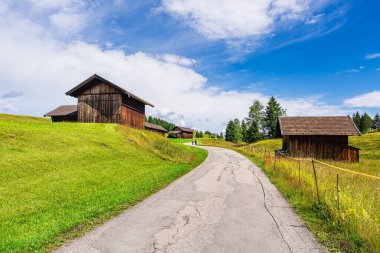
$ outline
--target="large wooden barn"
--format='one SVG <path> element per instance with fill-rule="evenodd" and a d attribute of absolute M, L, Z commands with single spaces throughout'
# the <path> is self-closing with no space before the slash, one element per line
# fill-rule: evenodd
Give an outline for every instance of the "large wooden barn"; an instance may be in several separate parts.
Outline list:
<path fill-rule="evenodd" d="M 360 135 L 361 134 L 352 120 L 349 116 L 337 116 L 315 117 L 285 117 L 279 117 L 279 127 L 283 141 L 282 146 L 282 151 L 293 157 L 306 157 L 320 159 L 337 160 L 351 162 L 359 162 L 359 149 L 348 145 L 348 136 Z"/>
<path fill-rule="evenodd" d="M 64 121 L 93 122 L 100 123 L 116 123 L 130 126 L 139 129 L 145 129 L 145 106 L 147 105 L 153 107 L 153 105 L 130 92 L 95 74 L 78 85 L 65 94 L 78 99 L 78 104 L 69 106 L 61 106 L 43 116 L 50 116 L 53 122 Z"/>

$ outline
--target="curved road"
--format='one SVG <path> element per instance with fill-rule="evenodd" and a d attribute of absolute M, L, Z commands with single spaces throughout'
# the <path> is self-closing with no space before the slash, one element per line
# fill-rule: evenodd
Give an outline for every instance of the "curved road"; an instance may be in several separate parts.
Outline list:
<path fill-rule="evenodd" d="M 167 187 L 82 237 L 58 249 L 57 252 L 185 252 L 285 252 L 322 252 L 326 251 L 315 239 L 304 225 L 288 203 L 270 182 L 260 169 L 243 156 L 231 150 L 212 147 L 201 147 L 209 151 L 208 158 L 200 166 Z"/>

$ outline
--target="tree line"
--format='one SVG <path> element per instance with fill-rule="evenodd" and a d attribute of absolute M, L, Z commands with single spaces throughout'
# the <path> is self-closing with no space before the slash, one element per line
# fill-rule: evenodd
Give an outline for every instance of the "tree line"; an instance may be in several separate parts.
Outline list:
<path fill-rule="evenodd" d="M 170 122 L 168 122 L 162 119 L 150 116 L 144 120 L 146 120 L 146 122 L 154 124 L 161 126 L 167 130 L 167 131 L 171 131 L 176 125 Z"/>
<path fill-rule="evenodd" d="M 248 116 L 241 121 L 236 118 L 228 122 L 225 133 L 225 137 L 226 141 L 230 141 L 236 143 L 240 141 L 251 143 L 259 140 L 265 138 L 274 138 L 278 136 L 278 116 L 286 116 L 286 110 L 282 108 L 280 104 L 273 95 L 265 106 L 258 100 L 254 100 L 248 111 Z"/>
<path fill-rule="evenodd" d="M 353 121 L 359 130 L 363 133 L 370 132 L 368 131 L 375 130 L 380 131 L 380 117 L 378 113 L 373 117 L 375 118 L 371 118 L 366 112 L 361 115 L 358 111 L 355 113 L 353 113 L 352 117 Z"/>

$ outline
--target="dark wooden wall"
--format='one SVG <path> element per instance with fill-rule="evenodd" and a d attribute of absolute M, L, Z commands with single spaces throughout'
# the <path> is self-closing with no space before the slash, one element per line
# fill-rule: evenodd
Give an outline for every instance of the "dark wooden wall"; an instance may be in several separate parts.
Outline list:
<path fill-rule="evenodd" d="M 128 97 L 107 84 L 99 83 L 83 91 L 78 97 L 78 121 L 81 122 L 114 123 L 123 124 L 139 129 L 144 129 L 145 125 L 145 104 L 131 97 Z"/>
<path fill-rule="evenodd" d="M 52 123 L 53 122 L 76 122 L 77 120 L 77 115 L 68 115 L 66 116 L 51 116 Z"/>
<path fill-rule="evenodd" d="M 352 148 L 350 149 L 348 145 L 348 136 L 283 136 L 283 150 L 286 150 L 290 156 L 297 157 L 307 157 L 319 159 L 336 160 L 350 161 L 351 162 L 355 160 L 358 161 L 359 157 L 358 149 Z"/>

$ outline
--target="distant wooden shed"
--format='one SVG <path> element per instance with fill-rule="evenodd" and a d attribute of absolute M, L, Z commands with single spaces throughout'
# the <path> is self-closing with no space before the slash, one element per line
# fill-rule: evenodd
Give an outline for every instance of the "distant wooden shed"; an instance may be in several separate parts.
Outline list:
<path fill-rule="evenodd" d="M 146 105 L 154 107 L 152 104 L 142 99 L 130 92 L 95 74 L 70 90 L 65 94 L 79 99 L 77 106 L 68 107 L 62 106 L 44 115 L 52 117 L 53 121 L 65 121 L 70 118 L 73 122 L 75 118 L 79 122 L 112 123 L 116 123 L 130 126 L 139 129 L 145 129 L 145 107 Z M 70 107 L 72 110 L 68 112 Z M 74 110 L 76 107 L 76 113 Z"/>
<path fill-rule="evenodd" d="M 178 126 L 177 126 L 171 130 L 172 131 L 170 132 L 175 134 L 177 138 L 188 139 L 192 139 L 193 137 L 194 130 L 190 128 Z"/>
<path fill-rule="evenodd" d="M 284 116 L 279 118 L 279 127 L 283 141 L 281 150 L 294 157 L 307 157 L 319 159 L 338 160 L 342 161 L 355 162 L 359 162 L 359 149 L 348 145 L 348 136 L 362 135 L 352 120 L 349 116 L 300 117 L 290 117 Z"/>
<path fill-rule="evenodd" d="M 76 122 L 77 120 L 77 105 L 63 105 L 45 114 L 44 117 L 51 117 L 53 123 L 54 122 Z"/>
<path fill-rule="evenodd" d="M 165 135 L 168 131 L 166 129 L 159 125 L 154 124 L 147 122 L 145 122 L 145 128 L 146 130 L 154 132 L 163 136 L 165 136 Z"/>

